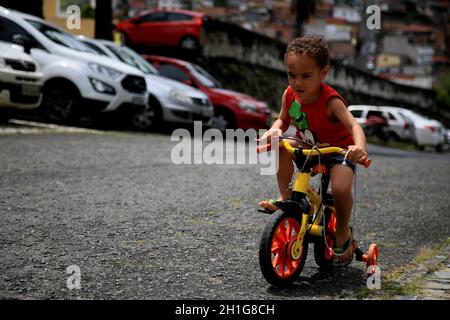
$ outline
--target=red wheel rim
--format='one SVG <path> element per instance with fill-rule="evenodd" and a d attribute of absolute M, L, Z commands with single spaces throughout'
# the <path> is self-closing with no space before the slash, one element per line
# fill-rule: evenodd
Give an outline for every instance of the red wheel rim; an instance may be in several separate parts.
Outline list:
<path fill-rule="evenodd" d="M 299 266 L 301 261 L 302 255 L 296 260 L 292 259 L 290 251 L 290 245 L 295 241 L 300 230 L 300 224 L 295 218 L 286 218 L 278 225 L 276 230 L 275 230 L 271 245 L 271 259 L 274 272 L 281 278 L 287 278 L 293 275 Z"/>
<path fill-rule="evenodd" d="M 334 235 L 336 231 L 336 220 L 334 212 L 333 213 L 332 211 L 331 216 L 328 222 L 327 228 L 327 232 Z"/>

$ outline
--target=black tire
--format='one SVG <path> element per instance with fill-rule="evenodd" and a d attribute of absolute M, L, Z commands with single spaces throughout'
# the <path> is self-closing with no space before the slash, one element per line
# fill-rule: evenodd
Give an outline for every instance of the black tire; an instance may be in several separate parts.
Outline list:
<path fill-rule="evenodd" d="M 265 279 L 273 286 L 281 288 L 291 285 L 298 277 L 304 266 L 308 250 L 308 244 L 305 238 L 303 241 L 301 252 L 297 259 L 292 259 L 291 250 L 294 242 L 292 240 L 300 229 L 301 225 L 301 217 L 299 214 L 287 213 L 280 210 L 273 213 L 262 234 L 259 249 L 259 261 L 262 273 Z M 284 247 L 280 249 L 278 254 L 272 254 L 272 246 L 277 230 L 283 230 L 287 225 L 292 227 L 289 238 L 292 239 L 288 242 L 284 243 Z M 283 255 L 285 255 L 288 263 L 283 264 L 281 272 L 281 265 L 272 266 L 275 259 L 283 261 Z M 287 264 L 289 263 L 292 270 L 288 270 L 287 274 L 279 275 L 286 272 Z M 290 232 L 286 231 L 285 235 Z"/>
<path fill-rule="evenodd" d="M 54 82 L 45 86 L 43 92 L 43 100 L 41 106 L 42 111 L 46 119 L 60 124 L 65 124 L 72 123 L 78 116 L 78 110 L 80 99 L 80 95 L 75 87 L 71 83 L 67 82 L 59 83 Z"/>
<path fill-rule="evenodd" d="M 325 237 L 326 235 L 328 247 L 325 243 L 325 240 L 323 236 L 317 238 L 314 244 L 314 255 L 315 261 L 319 268 L 323 270 L 331 270 L 333 266 L 333 259 L 332 255 L 327 253 L 328 248 L 333 247 L 335 242 L 335 238 L 333 234 L 329 233 L 327 229 L 325 229 Z M 327 228 L 329 222 L 332 214 L 331 210 L 326 207 L 324 211 L 325 217 L 325 227 Z"/>
<path fill-rule="evenodd" d="M 392 131 L 389 131 L 387 134 L 387 139 L 390 141 L 398 142 L 401 141 L 401 140 L 397 133 Z"/>
<path fill-rule="evenodd" d="M 4 124 L 8 123 L 10 118 L 12 117 L 12 113 L 11 110 L 7 109 L 2 110 L 1 108 L 0 111 L 0 124 Z"/>
<path fill-rule="evenodd" d="M 153 131 L 158 129 L 161 125 L 162 121 L 162 112 L 161 107 L 158 101 L 154 97 L 150 96 L 149 100 L 148 105 L 139 112 L 135 113 L 131 116 L 131 124 L 134 129 L 149 131 Z"/>
<path fill-rule="evenodd" d="M 211 127 L 219 130 L 224 133 L 226 129 L 236 129 L 236 121 L 235 117 L 233 113 L 227 109 L 222 107 L 216 107 L 215 109 L 215 113 L 211 123 Z"/>

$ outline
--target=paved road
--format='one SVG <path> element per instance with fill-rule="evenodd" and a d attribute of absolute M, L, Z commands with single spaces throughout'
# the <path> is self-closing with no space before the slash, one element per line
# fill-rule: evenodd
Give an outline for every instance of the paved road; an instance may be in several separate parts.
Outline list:
<path fill-rule="evenodd" d="M 276 185 L 274 176 L 260 176 L 258 165 L 173 165 L 170 156 L 173 143 L 168 135 L 88 131 L 0 135 L 0 298 L 137 299 L 351 299 L 366 288 L 364 265 L 355 261 L 351 267 L 325 275 L 318 271 L 311 251 L 299 282 L 288 290 L 278 290 L 270 287 L 260 274 L 257 256 L 259 237 L 268 217 L 256 211 L 257 200 L 275 196 Z M 379 244 L 382 274 L 408 262 L 425 246 L 436 244 L 448 238 L 450 228 L 449 155 L 415 153 L 395 155 L 379 152 L 372 153 L 373 164 L 370 168 L 357 170 L 357 209 L 354 223 L 356 236 L 363 247 L 375 241 Z M 68 290 L 66 268 L 72 265 L 78 266 L 81 272 L 80 289 Z"/>

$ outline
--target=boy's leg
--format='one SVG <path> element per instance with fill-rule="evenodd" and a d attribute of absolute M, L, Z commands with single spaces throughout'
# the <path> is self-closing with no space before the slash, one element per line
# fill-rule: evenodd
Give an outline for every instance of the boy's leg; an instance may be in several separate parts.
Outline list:
<path fill-rule="evenodd" d="M 290 153 L 284 148 L 280 148 L 279 153 L 279 167 L 277 173 L 277 177 L 278 185 L 280 193 L 280 199 L 283 200 L 289 199 L 291 197 L 292 191 L 289 187 L 294 171 L 294 163 L 293 163 L 295 156 Z M 294 146 L 295 148 L 298 144 L 290 140 L 290 144 Z"/>
<path fill-rule="evenodd" d="M 278 200 L 282 200 L 289 199 L 293 190 L 288 189 L 292 176 L 294 172 L 294 163 L 293 163 L 295 156 L 290 153 L 284 148 L 280 147 L 279 150 L 279 167 L 277 173 L 277 177 L 278 185 L 280 193 Z M 269 210 L 277 210 L 278 208 L 273 204 L 268 201 L 260 201 L 259 205 Z M 294 141 L 290 141 L 290 144 L 295 147 L 298 146 L 298 143 Z"/>
<path fill-rule="evenodd" d="M 336 246 L 339 247 L 349 240 L 351 236 L 351 232 L 349 228 L 351 213 L 353 203 L 352 192 L 353 171 L 349 166 L 335 165 L 330 169 L 331 185 L 333 197 L 335 202 L 336 216 Z M 337 258 L 339 262 L 349 260 L 351 253 L 351 251 L 347 254 Z"/>

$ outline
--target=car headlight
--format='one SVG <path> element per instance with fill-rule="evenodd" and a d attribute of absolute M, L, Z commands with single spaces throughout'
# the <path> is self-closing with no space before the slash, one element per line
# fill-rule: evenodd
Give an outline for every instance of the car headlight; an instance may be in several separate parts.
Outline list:
<path fill-rule="evenodd" d="M 117 70 L 100 64 L 94 63 L 88 63 L 89 68 L 94 72 L 98 73 L 111 78 L 113 79 L 117 79 L 123 73 Z"/>
<path fill-rule="evenodd" d="M 171 98 L 178 102 L 180 102 L 186 104 L 193 104 L 193 103 L 192 99 L 182 92 L 177 90 L 173 89 L 170 93 Z"/>
<path fill-rule="evenodd" d="M 256 106 L 250 103 L 244 101 L 240 101 L 242 102 L 239 102 L 239 107 L 247 112 L 253 112 L 253 113 L 257 111 Z"/>

